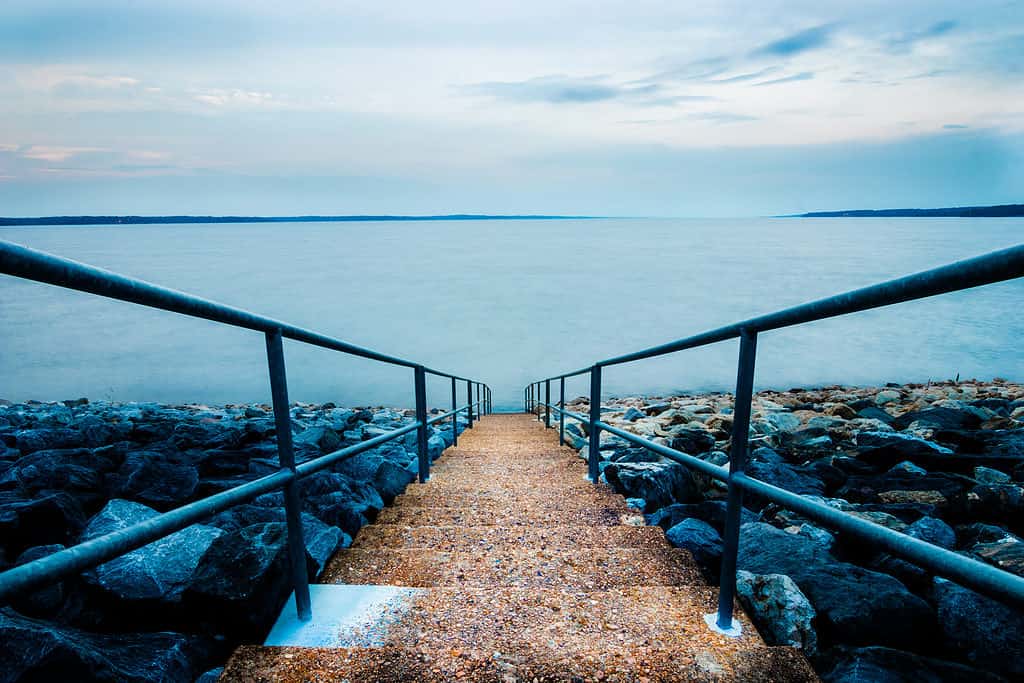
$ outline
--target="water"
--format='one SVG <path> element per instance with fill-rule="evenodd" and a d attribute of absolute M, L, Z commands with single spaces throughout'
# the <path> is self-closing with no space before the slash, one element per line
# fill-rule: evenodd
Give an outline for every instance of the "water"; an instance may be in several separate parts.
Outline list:
<path fill-rule="evenodd" d="M 493 387 L 496 409 L 520 407 L 522 387 L 530 380 L 823 296 L 1022 242 L 1024 219 L 617 219 L 586 221 L 512 221 L 321 224 L 261 224 L 0 228 L 2 238 L 271 316 L 371 348 L 486 381 Z M 72 398 L 224 403 L 270 400 L 262 335 L 7 277 L 0 277 L 0 396 L 11 400 Z M 868 384 L 962 377 L 1024 379 L 1024 281 L 1016 281 L 764 334 L 759 338 L 757 385 L 764 388 L 836 383 Z M 412 406 L 412 372 L 285 341 L 292 400 Z M 605 370 L 604 385 L 608 394 L 655 393 L 677 390 L 730 389 L 735 381 L 736 341 Z M 432 379 L 427 390 L 432 405 L 447 405 L 449 384 Z M 588 380 L 584 376 L 568 382 L 569 396 L 585 395 Z"/>

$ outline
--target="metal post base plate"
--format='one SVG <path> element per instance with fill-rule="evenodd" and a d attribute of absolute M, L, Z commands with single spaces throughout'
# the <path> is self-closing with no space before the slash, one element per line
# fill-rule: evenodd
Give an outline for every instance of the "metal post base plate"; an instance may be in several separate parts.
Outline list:
<path fill-rule="evenodd" d="M 717 622 L 718 617 L 717 613 L 704 614 L 704 619 L 709 628 L 714 632 L 730 637 L 739 637 L 742 632 L 742 626 L 738 619 L 731 619 L 731 625 L 729 629 L 724 629 L 719 626 Z"/>

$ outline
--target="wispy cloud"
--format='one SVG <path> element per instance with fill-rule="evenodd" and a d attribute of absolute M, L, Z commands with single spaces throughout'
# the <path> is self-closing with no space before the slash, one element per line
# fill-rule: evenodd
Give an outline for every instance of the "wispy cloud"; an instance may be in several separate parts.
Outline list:
<path fill-rule="evenodd" d="M 814 72 L 802 72 L 775 79 L 760 82 L 753 84 L 756 87 L 774 85 L 792 82 L 811 80 L 815 76 Z"/>
<path fill-rule="evenodd" d="M 94 153 L 105 152 L 105 148 L 91 147 L 40 146 L 38 145 L 33 145 L 20 152 L 21 157 L 27 159 L 40 161 L 61 163 L 78 156 Z"/>
<path fill-rule="evenodd" d="M 669 106 L 683 102 L 709 100 L 709 96 L 670 93 L 661 84 L 646 82 L 640 85 L 621 85 L 610 82 L 606 76 L 572 77 L 561 75 L 550 75 L 519 81 L 496 81 L 476 83 L 460 87 L 465 94 L 490 97 L 502 101 L 522 103 L 573 104 L 586 104 L 616 100 L 642 106 Z"/>
<path fill-rule="evenodd" d="M 758 120 L 758 117 L 743 114 L 728 112 L 699 112 L 688 115 L 686 118 L 693 120 L 702 120 L 721 124 L 749 122 Z"/>
<path fill-rule="evenodd" d="M 790 57 L 811 50 L 826 46 L 830 41 L 834 26 L 830 24 L 826 24 L 803 30 L 757 48 L 751 54 L 756 57 L 772 56 L 777 57 Z"/>
<path fill-rule="evenodd" d="M 935 23 L 922 30 L 905 32 L 889 38 L 886 43 L 891 50 L 898 52 L 905 52 L 910 50 L 916 43 L 944 35 L 952 31 L 957 28 L 958 22 L 951 20 L 944 20 Z"/>

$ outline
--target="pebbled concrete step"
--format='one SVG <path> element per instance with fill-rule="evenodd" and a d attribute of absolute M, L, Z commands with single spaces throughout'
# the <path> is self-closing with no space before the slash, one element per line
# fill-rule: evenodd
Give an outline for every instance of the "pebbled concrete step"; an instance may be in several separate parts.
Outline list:
<path fill-rule="evenodd" d="M 408 527 L 386 524 L 374 524 L 360 529 L 352 548 L 417 548 L 444 551 L 483 551 L 498 548 L 521 548 L 526 547 L 544 549 L 552 548 L 568 550 L 596 547 L 641 548 L 664 544 L 664 533 L 659 527 L 643 526 L 557 526 L 536 528 L 531 526 L 504 527 L 496 526 L 463 527 L 457 526 L 430 526 Z"/>
<path fill-rule="evenodd" d="M 393 647 L 369 649 L 289 648 L 249 646 L 239 649 L 228 663 L 220 680 L 226 683 L 305 683 L 309 681 L 346 681 L 365 683 L 404 683 L 410 681 L 437 683 L 454 681 L 500 683 L 523 681 L 586 681 L 664 683 L 690 682 L 695 683 L 812 683 L 819 680 L 799 651 L 789 648 L 759 646 L 722 659 L 713 648 L 688 657 L 668 648 L 600 648 L 582 658 L 571 653 L 527 650 L 510 653 L 465 652 L 451 649 L 425 653 L 409 647 Z"/>
<path fill-rule="evenodd" d="M 508 492 L 483 490 L 476 493 L 457 491 L 452 492 L 427 487 L 408 491 L 395 499 L 395 506 L 475 508 L 501 507 L 511 503 L 532 508 L 559 510 L 612 506 L 625 511 L 626 507 L 624 499 L 609 492 L 592 486 L 576 490 L 569 488 L 550 488 L 529 490 L 518 492 L 514 497 L 510 497 Z"/>
<path fill-rule="evenodd" d="M 377 517 L 376 524 L 393 524 L 403 526 L 500 526 L 529 525 L 542 527 L 561 526 L 603 526 L 640 525 L 644 524 L 642 515 L 625 507 L 580 508 L 569 510 L 539 510 L 522 505 L 509 504 L 501 506 L 485 506 L 463 509 L 458 508 L 405 506 L 385 508 Z"/>
<path fill-rule="evenodd" d="M 700 585 L 705 582 L 688 552 L 665 545 L 659 548 L 636 549 L 628 548 L 589 548 L 580 553 L 530 548 L 489 552 L 445 552 L 423 549 L 350 548 L 341 551 L 329 561 L 321 580 L 325 583 L 373 584 L 419 587 L 452 586 L 513 586 L 541 588 L 555 586 L 577 590 L 597 590 L 626 585 L 659 586 Z"/>

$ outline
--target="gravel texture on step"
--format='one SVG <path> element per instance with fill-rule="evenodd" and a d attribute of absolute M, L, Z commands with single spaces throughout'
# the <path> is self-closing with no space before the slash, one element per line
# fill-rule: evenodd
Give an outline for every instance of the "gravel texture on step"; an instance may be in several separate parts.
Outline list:
<path fill-rule="evenodd" d="M 664 543 L 664 533 L 659 527 L 645 526 L 603 526 L 505 527 L 492 526 L 470 527 L 449 526 L 443 527 L 408 527 L 385 524 L 374 524 L 363 528 L 353 544 L 353 548 L 424 548 L 448 552 L 475 550 L 487 551 L 517 547 L 533 547 L 541 549 L 565 549 L 600 547 L 641 548 Z"/>

